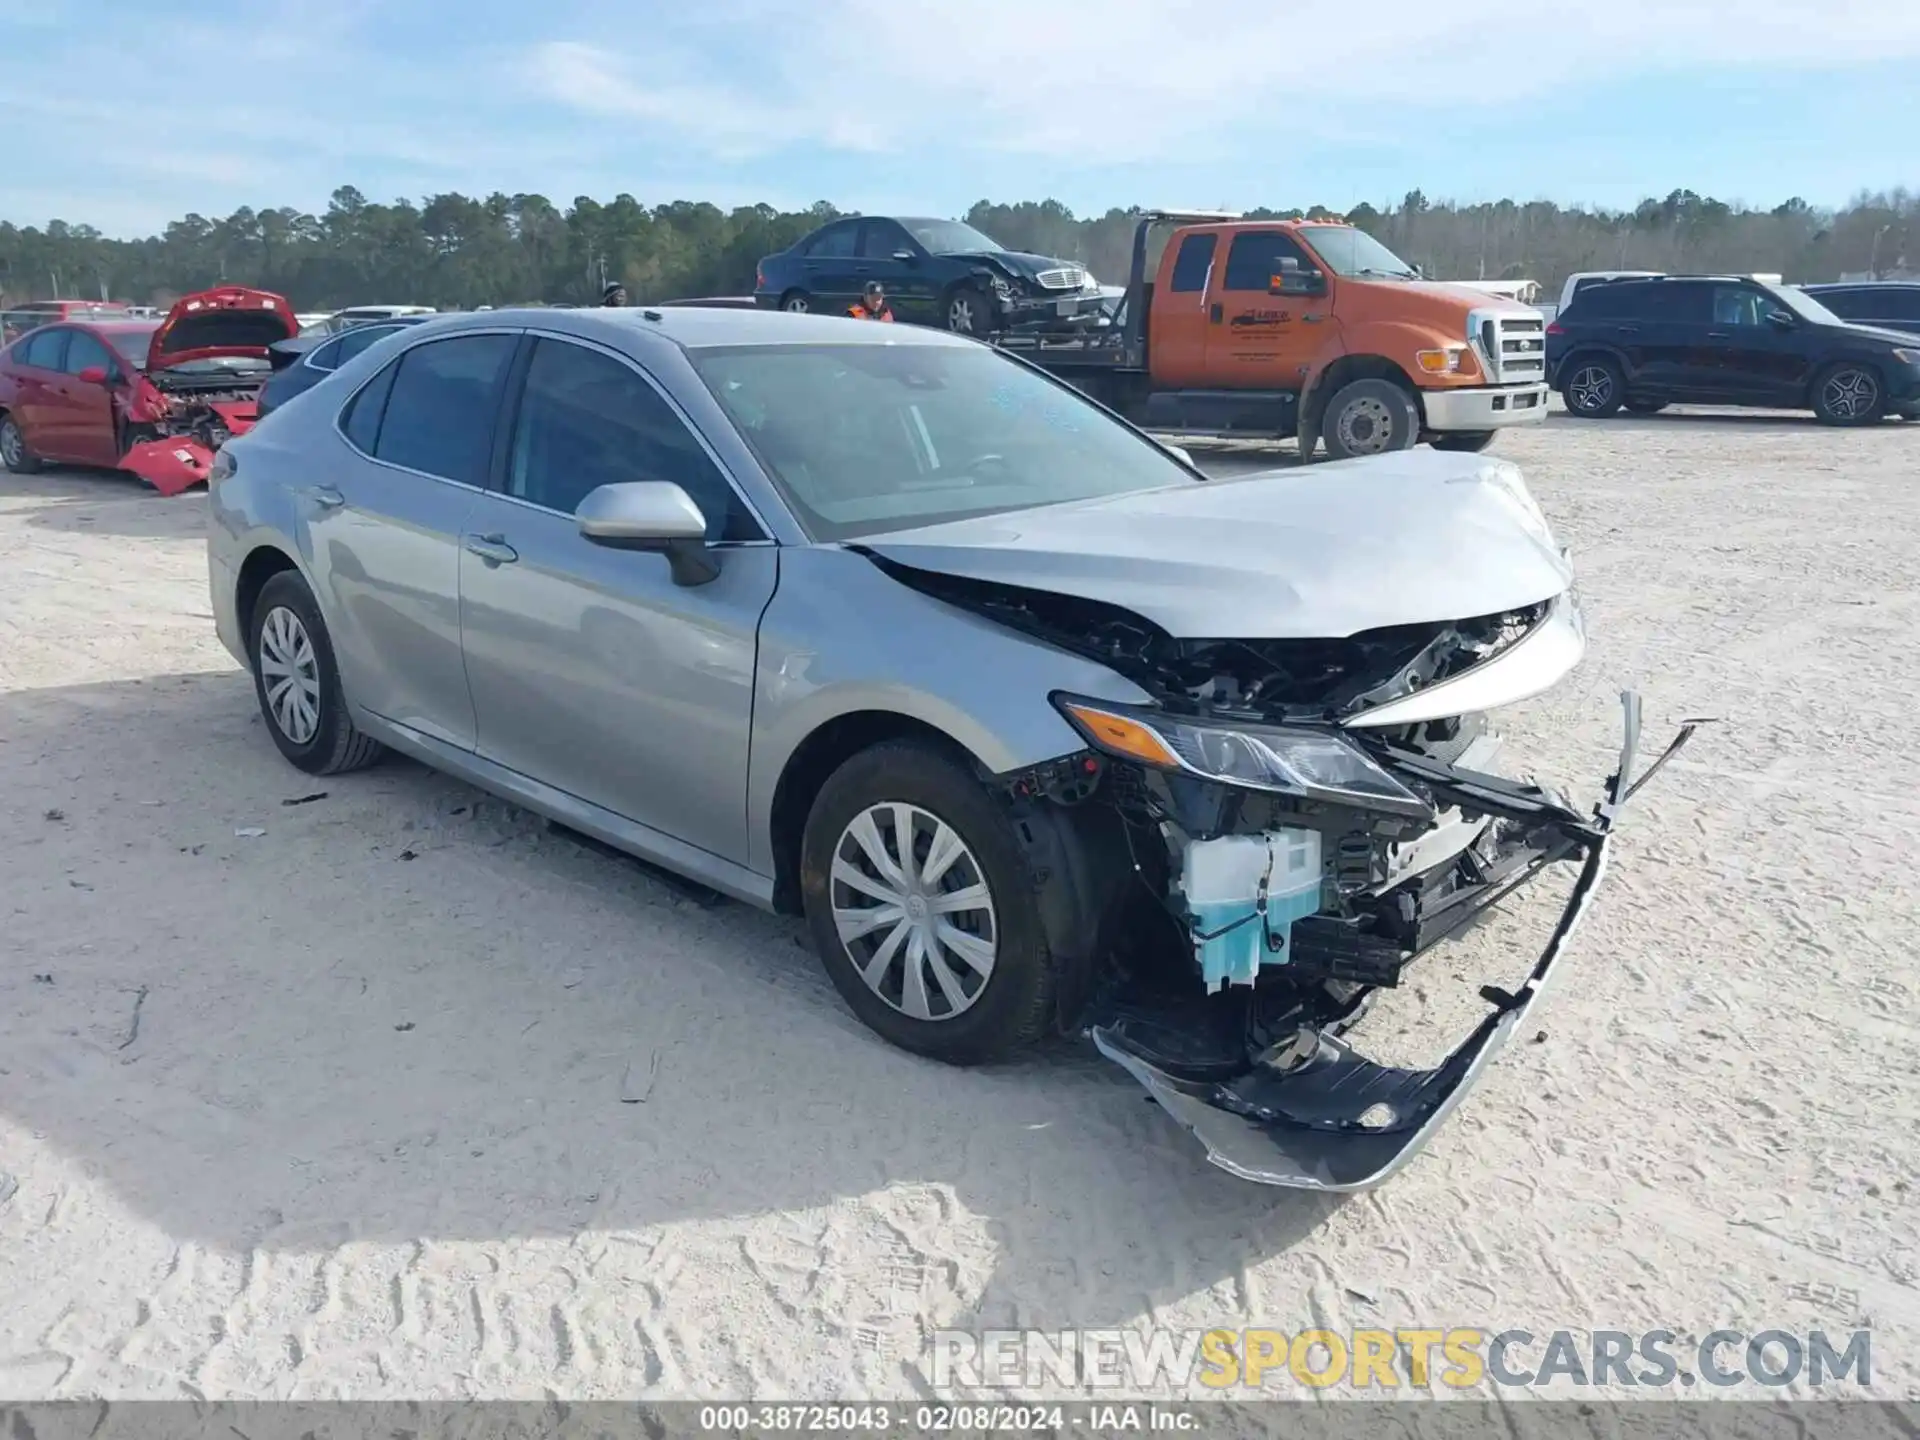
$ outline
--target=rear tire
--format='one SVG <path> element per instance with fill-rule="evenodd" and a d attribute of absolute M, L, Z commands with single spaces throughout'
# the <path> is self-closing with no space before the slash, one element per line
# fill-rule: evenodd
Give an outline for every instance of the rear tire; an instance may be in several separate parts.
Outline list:
<path fill-rule="evenodd" d="M 1046 1033 L 1053 1015 L 1055 972 L 1037 902 L 1038 884 L 1005 808 L 954 755 L 925 741 L 897 741 L 878 744 L 849 758 L 828 780 L 814 801 L 802 839 L 800 878 L 804 908 L 814 943 L 830 978 L 856 1016 L 882 1037 L 910 1052 L 958 1065 L 985 1063 L 1032 1044 Z M 900 845 L 897 825 L 907 815 L 908 846 Z M 923 944 L 931 934 L 938 953 L 930 959 Z M 913 854 L 910 868 L 899 865 L 903 848 Z M 889 905 L 885 893 L 904 897 Z"/>
<path fill-rule="evenodd" d="M 1885 390 L 1878 372 L 1864 362 L 1840 361 L 1827 366 L 1815 377 L 1812 387 L 1812 407 L 1816 417 L 1821 423 L 1834 426 L 1858 426 L 1877 422 L 1886 410 Z"/>
<path fill-rule="evenodd" d="M 1420 417 L 1416 400 L 1403 386 L 1387 380 L 1370 378 L 1350 382 L 1331 397 L 1318 426 L 1330 459 L 1341 460 L 1410 449 L 1419 439 Z"/>
<path fill-rule="evenodd" d="M 43 468 L 43 462 L 27 448 L 24 435 L 17 422 L 11 415 L 0 416 L 0 462 L 8 472 L 21 475 L 35 474 Z"/>
<path fill-rule="evenodd" d="M 1580 357 L 1570 364 L 1560 391 L 1568 413 L 1581 418 L 1607 418 L 1619 412 L 1625 402 L 1625 381 L 1618 364 L 1603 356 Z"/>
<path fill-rule="evenodd" d="M 812 297 L 805 292 L 797 289 L 783 293 L 778 306 L 782 311 L 792 313 L 810 313 L 812 309 Z"/>
<path fill-rule="evenodd" d="M 1433 449 L 1446 451 L 1480 453 L 1486 451 L 1497 436 L 1497 431 L 1481 432 L 1454 432 L 1434 436 L 1431 443 Z"/>
<path fill-rule="evenodd" d="M 283 571 L 266 581 L 249 616 L 249 650 L 257 697 L 269 734 L 285 758 L 300 771 L 315 775 L 339 774 L 369 766 L 384 754 L 383 745 L 358 731 L 350 717 L 329 635 L 311 592 L 297 572 Z"/>

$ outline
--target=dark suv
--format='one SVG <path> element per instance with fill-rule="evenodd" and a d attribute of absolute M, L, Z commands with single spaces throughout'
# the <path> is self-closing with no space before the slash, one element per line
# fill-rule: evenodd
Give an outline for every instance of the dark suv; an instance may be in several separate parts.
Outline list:
<path fill-rule="evenodd" d="M 1802 288 L 1833 313 L 1850 323 L 1920 335 L 1920 282 L 1877 281 L 1873 282 L 1841 282 L 1809 285 Z"/>
<path fill-rule="evenodd" d="M 816 230 L 785 251 L 761 259 L 756 271 L 755 299 L 762 308 L 841 313 L 859 299 L 867 282 L 880 281 L 898 319 L 980 336 L 1014 325 L 1072 321 L 1099 314 L 1103 299 L 1101 288 L 1083 266 L 1072 262 L 1008 250 L 963 221 L 869 216 L 840 219 Z"/>
<path fill-rule="evenodd" d="M 1848 323 L 1802 291 L 1742 277 L 1664 276 L 1615 281 L 1585 289 L 1546 329 L 1548 378 L 1574 416 L 1605 417 L 1623 409 L 1646 414 L 1673 402 L 1812 410 L 1824 424 L 1866 424 L 1890 413 L 1920 418 L 1920 337 Z"/>

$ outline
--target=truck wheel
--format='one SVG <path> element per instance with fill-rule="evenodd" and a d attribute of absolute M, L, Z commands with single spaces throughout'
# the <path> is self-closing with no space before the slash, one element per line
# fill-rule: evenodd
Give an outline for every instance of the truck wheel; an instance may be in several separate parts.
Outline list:
<path fill-rule="evenodd" d="M 1409 449 L 1417 442 L 1420 428 L 1419 410 L 1412 396 L 1401 386 L 1390 381 L 1370 378 L 1351 382 L 1332 396 L 1319 425 L 1330 458 L 1337 460 Z"/>
<path fill-rule="evenodd" d="M 0 416 L 0 463 L 11 473 L 23 475 L 34 474 L 41 469 L 42 463 L 26 446 L 23 433 L 13 416 Z"/>
<path fill-rule="evenodd" d="M 779 308 L 783 311 L 793 313 L 808 313 L 811 309 L 811 297 L 805 292 L 797 289 L 786 292 L 781 298 Z"/>
<path fill-rule="evenodd" d="M 981 337 L 991 332 L 993 311 L 992 299 L 987 293 L 972 285 L 964 285 L 949 292 L 943 307 L 943 317 L 946 328 L 955 333 L 976 337 Z"/>
<path fill-rule="evenodd" d="M 1605 418 L 1616 414 L 1624 404 L 1625 392 L 1624 378 L 1616 364 L 1602 355 L 1580 358 L 1567 368 L 1567 377 L 1562 386 L 1562 397 L 1569 414 L 1584 418 Z"/>
<path fill-rule="evenodd" d="M 1430 443 L 1435 450 L 1477 453 L 1485 451 L 1497 436 L 1497 431 L 1480 432 L 1454 432 L 1435 435 Z"/>
<path fill-rule="evenodd" d="M 1885 407 L 1884 391 L 1878 373 L 1870 366 L 1861 362 L 1840 361 L 1826 367 L 1815 378 L 1812 389 L 1813 409 L 1817 419 L 1825 425 L 1853 426 L 1871 423 L 1879 419 Z"/>

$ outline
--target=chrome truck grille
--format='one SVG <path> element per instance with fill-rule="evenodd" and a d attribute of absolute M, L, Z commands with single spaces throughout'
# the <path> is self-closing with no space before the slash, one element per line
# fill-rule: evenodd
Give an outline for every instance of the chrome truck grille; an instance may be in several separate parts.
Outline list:
<path fill-rule="evenodd" d="M 1498 314 L 1481 316 L 1475 340 L 1494 383 L 1511 384 L 1545 381 L 1545 318 L 1539 315 Z"/>
<path fill-rule="evenodd" d="M 1042 271 L 1037 277 L 1038 284 L 1043 288 L 1050 290 L 1078 290 L 1086 286 L 1088 277 L 1084 268 L 1076 266 L 1068 266 Z"/>

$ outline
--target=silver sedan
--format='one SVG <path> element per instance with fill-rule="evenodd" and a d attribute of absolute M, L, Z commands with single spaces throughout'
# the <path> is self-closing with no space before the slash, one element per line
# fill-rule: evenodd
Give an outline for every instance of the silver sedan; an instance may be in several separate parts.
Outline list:
<path fill-rule="evenodd" d="M 314 775 L 351 771 L 395 750 L 748 903 L 804 914 L 831 980 L 866 1024 L 900 1046 L 953 1063 L 993 1060 L 1056 1031 L 1089 1036 L 1233 1172 L 1272 1183 L 1345 1190 L 1378 1182 L 1415 1151 L 1534 1002 L 1601 871 L 1631 752 L 1598 812 L 1500 776 L 1488 710 L 1556 685 L 1584 649 L 1570 566 L 1511 464 L 1428 451 L 1220 481 L 1035 368 L 959 336 L 821 317 L 691 308 L 503 311 L 433 319 L 368 349 L 221 450 L 211 483 L 210 584 L 220 638 L 253 673 L 268 732 L 289 763 Z M 1439 1069 L 1417 1073 L 1372 1066 L 1342 1039 L 1375 990 L 1477 912 L 1559 861 L 1580 866 L 1581 884 L 1532 974 Z"/>

